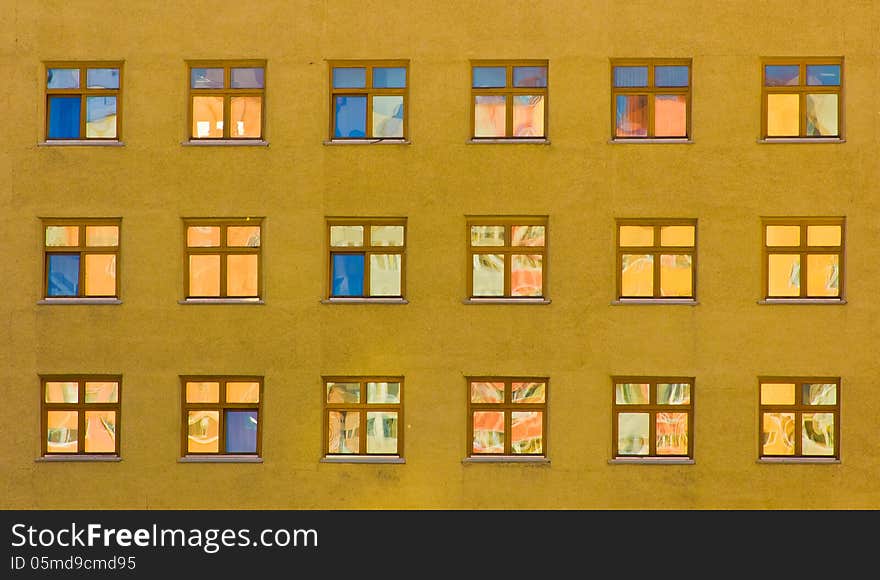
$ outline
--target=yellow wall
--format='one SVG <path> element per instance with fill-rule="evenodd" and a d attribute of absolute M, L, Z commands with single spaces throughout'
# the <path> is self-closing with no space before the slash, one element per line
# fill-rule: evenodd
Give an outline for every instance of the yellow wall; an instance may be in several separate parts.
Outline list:
<path fill-rule="evenodd" d="M 0 507 L 22 508 L 880 508 L 880 455 L 875 444 L 880 396 L 876 390 L 880 232 L 877 200 L 879 5 L 868 1 L 792 2 L 606 1 L 365 2 L 358 0 L 123 2 L 9 0 L 0 15 L 0 101 L 4 119 L 0 166 L 0 277 L 5 291 L 0 310 L 0 476 Z M 846 305 L 760 306 L 760 216 L 847 216 Z M 469 214 L 549 215 L 549 306 L 462 305 L 466 281 L 464 219 Z M 321 374 L 405 375 L 406 465 L 321 464 Z M 263 464 L 180 464 L 179 374 L 264 374 Z M 549 375 L 549 465 L 464 464 L 466 375 Z M 694 465 L 611 465 L 611 374 L 695 376 Z M 845 56 L 845 144 L 759 144 L 761 56 Z M 761 374 L 842 376 L 840 464 L 758 464 L 757 378 Z M 697 306 L 614 306 L 614 219 L 620 217 L 698 218 Z M 121 463 L 40 463 L 39 373 L 122 373 Z M 407 305 L 321 305 L 325 288 L 324 216 L 407 216 Z M 609 57 L 693 57 L 693 144 L 609 144 Z M 263 235 L 265 306 L 182 305 L 182 217 L 265 216 Z M 41 217 L 112 217 L 122 216 L 121 306 L 41 306 Z M 325 146 L 329 109 L 326 58 L 410 59 L 409 145 Z M 266 147 L 186 147 L 186 71 L 184 59 L 266 58 Z M 123 147 L 38 147 L 43 138 L 44 60 L 107 60 L 124 59 Z M 469 59 L 549 59 L 549 145 L 468 145 Z"/>

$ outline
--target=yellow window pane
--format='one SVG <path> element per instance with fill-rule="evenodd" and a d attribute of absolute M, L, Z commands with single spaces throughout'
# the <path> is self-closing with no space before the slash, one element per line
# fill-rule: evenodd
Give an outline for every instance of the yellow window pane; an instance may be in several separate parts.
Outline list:
<path fill-rule="evenodd" d="M 807 227 L 807 244 L 810 246 L 841 246 L 841 226 L 837 225 L 817 225 Z"/>
<path fill-rule="evenodd" d="M 220 227 L 216 226 L 191 226 L 187 228 L 187 245 L 190 247 L 218 247 L 220 244 Z"/>
<path fill-rule="evenodd" d="M 78 386 L 78 382 L 45 382 L 45 401 L 48 403 L 77 403 L 79 394 Z"/>
<path fill-rule="evenodd" d="M 189 403 L 215 403 L 219 402 L 219 382 L 186 382 L 186 401 Z"/>
<path fill-rule="evenodd" d="M 228 382 L 226 385 L 226 402 L 233 403 L 255 403 L 259 402 L 259 382 Z"/>
<path fill-rule="evenodd" d="M 189 411 L 187 421 L 187 450 L 190 452 L 201 453 L 217 453 L 219 450 L 219 411 Z"/>
<path fill-rule="evenodd" d="M 836 254 L 811 254 L 807 256 L 807 292 L 808 296 L 839 296 L 839 256 Z"/>
<path fill-rule="evenodd" d="M 85 254 L 85 296 L 116 296 L 116 254 Z"/>
<path fill-rule="evenodd" d="M 78 413 L 75 411 L 47 411 L 47 452 L 52 453 L 76 453 L 78 450 Z"/>
<path fill-rule="evenodd" d="M 820 94 L 810 94 L 806 95 L 806 127 L 807 135 L 812 136 L 839 136 L 839 130 L 838 117 L 839 111 L 838 94 L 831 94 L 824 93 Z"/>
<path fill-rule="evenodd" d="M 75 247 L 79 245 L 79 226 L 47 226 L 45 232 L 45 242 L 47 247 Z"/>
<path fill-rule="evenodd" d="M 258 295 L 258 256 L 254 254 L 247 254 L 245 255 L 229 255 L 227 258 L 227 296 L 242 297 L 254 297 Z"/>
<path fill-rule="evenodd" d="M 794 383 L 762 383 L 760 389 L 760 401 L 762 405 L 778 405 L 795 404 L 796 387 Z"/>
<path fill-rule="evenodd" d="M 504 256 L 499 254 L 476 254 L 472 256 L 473 260 L 473 271 L 472 276 L 474 296 L 503 296 L 504 292 Z"/>
<path fill-rule="evenodd" d="M 653 282 L 654 278 L 653 273 L 653 256 L 649 255 L 623 255 L 622 260 L 621 283 L 621 295 L 629 297 L 649 297 L 653 296 L 654 287 Z"/>
<path fill-rule="evenodd" d="M 664 226 L 660 228 L 661 246 L 685 246 L 690 247 L 694 246 L 695 240 L 695 226 L 683 225 L 681 226 Z"/>
<path fill-rule="evenodd" d="M 360 247 L 364 245 L 364 226 L 358 225 L 335 225 L 330 227 L 330 245 L 333 247 L 342 247 L 351 246 Z"/>
<path fill-rule="evenodd" d="M 189 262 L 189 296 L 220 296 L 220 255 L 191 255 Z"/>
<path fill-rule="evenodd" d="M 394 225 L 392 226 L 371 226 L 371 231 L 370 235 L 371 241 L 371 245 L 376 246 L 404 246 L 404 226 L 400 225 Z"/>
<path fill-rule="evenodd" d="M 85 428 L 84 451 L 87 453 L 113 453 L 116 449 L 116 431 L 117 423 L 115 411 L 87 411 L 85 414 Z"/>
<path fill-rule="evenodd" d="M 762 420 L 762 453 L 765 455 L 793 455 L 795 450 L 794 447 L 794 436 L 795 426 L 793 413 L 764 413 Z"/>
<path fill-rule="evenodd" d="M 85 383 L 85 403 L 113 403 L 118 402 L 118 382 L 94 382 L 90 381 Z"/>
<path fill-rule="evenodd" d="M 231 137 L 236 138 L 252 138 L 257 139 L 261 137 L 262 117 L 262 97 L 258 96 L 243 96 L 241 97 L 231 97 L 230 108 Z"/>
<path fill-rule="evenodd" d="M 661 296 L 676 297 L 688 297 L 693 296 L 693 283 L 692 256 L 688 255 L 661 255 L 660 260 L 660 284 Z"/>
<path fill-rule="evenodd" d="M 799 136 L 800 127 L 799 98 L 799 94 L 767 94 L 767 135 L 774 137 L 782 137 L 784 136 L 795 137 Z"/>
<path fill-rule="evenodd" d="M 768 296 L 784 297 L 787 296 L 800 296 L 800 255 L 776 254 L 772 254 L 768 256 Z"/>
<path fill-rule="evenodd" d="M 401 256 L 398 254 L 370 254 L 370 296 L 401 296 Z"/>
<path fill-rule="evenodd" d="M 654 228 L 651 226 L 620 226 L 619 231 L 619 235 L 620 239 L 619 243 L 621 247 L 640 246 L 654 246 Z"/>
<path fill-rule="evenodd" d="M 231 226 L 227 228 L 227 246 L 232 247 L 259 247 L 261 242 L 261 230 L 260 226 Z"/>
<path fill-rule="evenodd" d="M 192 110 L 192 138 L 223 138 L 223 97 L 205 96 L 197 96 L 193 97 Z"/>
<path fill-rule="evenodd" d="M 471 227 L 471 246 L 505 246 L 505 227 L 492 225 L 475 225 Z"/>
<path fill-rule="evenodd" d="M 766 245 L 770 247 L 779 247 L 800 246 L 800 226 L 794 225 L 772 225 L 766 227 Z"/>
<path fill-rule="evenodd" d="M 86 245 L 97 247 L 109 247 L 118 246 L 118 226 L 86 226 Z"/>

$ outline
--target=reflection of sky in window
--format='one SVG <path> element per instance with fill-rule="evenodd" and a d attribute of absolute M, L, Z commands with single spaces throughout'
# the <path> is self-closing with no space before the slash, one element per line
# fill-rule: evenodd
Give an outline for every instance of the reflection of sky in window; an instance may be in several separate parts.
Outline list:
<path fill-rule="evenodd" d="M 364 137 L 366 134 L 366 109 L 367 101 L 366 96 L 337 96 L 335 100 L 335 124 L 334 137 Z"/>
<path fill-rule="evenodd" d="M 47 88 L 51 89 L 72 88 L 79 88 L 79 69 L 48 69 L 47 74 Z"/>
<path fill-rule="evenodd" d="M 506 86 L 506 71 L 505 67 L 473 67 L 473 88 L 497 88 Z"/>
<path fill-rule="evenodd" d="M 799 65 L 767 65 L 765 68 L 765 82 L 766 86 L 794 86 L 799 84 Z"/>
<path fill-rule="evenodd" d="M 101 68 L 99 69 L 87 69 L 87 87 L 91 89 L 119 89 L 119 69 L 113 68 Z"/>
<path fill-rule="evenodd" d="M 831 85 L 833 86 L 840 85 L 840 65 L 807 65 L 807 85 Z"/>
<path fill-rule="evenodd" d="M 105 118 L 116 114 L 116 96 L 99 96 L 97 97 L 87 97 L 87 121 L 91 122 Z"/>
<path fill-rule="evenodd" d="M 685 66 L 657 66 L 655 69 L 655 86 L 660 87 L 684 87 L 688 86 L 689 67 Z"/>
<path fill-rule="evenodd" d="M 366 84 L 366 68 L 333 68 L 333 88 L 365 88 Z"/>
<path fill-rule="evenodd" d="M 260 67 L 253 68 L 231 68 L 231 78 L 230 83 L 232 88 L 263 88 L 264 84 L 264 69 Z"/>
<path fill-rule="evenodd" d="M 406 67 L 375 67 L 373 70 L 373 88 L 406 88 Z"/>
<path fill-rule="evenodd" d="M 539 66 L 534 67 L 514 67 L 513 72 L 513 85 L 516 87 L 547 87 L 547 67 Z"/>
<path fill-rule="evenodd" d="M 614 87 L 645 87 L 648 83 L 648 68 L 645 66 L 637 66 L 633 67 L 623 66 L 614 67 Z"/>

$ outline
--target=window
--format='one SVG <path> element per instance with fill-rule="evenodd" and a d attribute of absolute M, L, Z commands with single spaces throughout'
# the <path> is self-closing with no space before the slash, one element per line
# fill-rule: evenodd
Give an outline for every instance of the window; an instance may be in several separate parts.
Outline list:
<path fill-rule="evenodd" d="M 261 218 L 242 218 L 238 219 L 185 219 L 185 286 L 187 299 L 232 299 L 244 301 L 258 301 L 261 295 Z"/>
<path fill-rule="evenodd" d="M 764 218 L 763 223 L 763 265 L 764 295 L 766 299 L 786 299 L 791 300 L 814 299 L 832 299 L 840 302 L 843 296 L 843 262 L 844 218 Z"/>
<path fill-rule="evenodd" d="M 403 424 L 403 377 L 324 377 L 324 452 L 326 456 L 403 456 L 403 433 L 401 428 Z"/>
<path fill-rule="evenodd" d="M 546 456 L 548 377 L 469 377 L 467 381 L 468 395 L 468 442 L 467 456 Z"/>
<path fill-rule="evenodd" d="M 352 219 L 332 218 L 327 220 L 329 236 L 329 295 L 331 299 L 346 298 L 393 298 L 402 299 L 404 288 L 405 240 L 406 219 L 398 218 L 374 218 Z"/>
<path fill-rule="evenodd" d="M 246 455 L 261 456 L 261 424 L 260 419 L 262 402 L 263 378 L 256 376 L 187 376 L 181 378 L 183 399 L 183 426 L 182 455 Z"/>
<path fill-rule="evenodd" d="M 548 60 L 529 61 L 471 61 L 472 88 L 471 92 L 472 134 L 474 139 L 547 139 Z"/>
<path fill-rule="evenodd" d="M 612 63 L 612 123 L 614 139 L 686 139 L 690 137 L 691 114 L 691 59 L 614 59 Z"/>
<path fill-rule="evenodd" d="M 842 138 L 842 58 L 795 59 L 785 58 L 764 59 L 763 66 L 762 99 L 762 135 L 763 139 L 784 138 L 810 138 L 825 137 Z"/>
<path fill-rule="evenodd" d="M 768 377 L 759 379 L 760 405 L 759 447 L 761 458 L 784 457 L 812 457 L 839 458 L 838 444 L 840 427 L 839 423 L 840 411 L 839 398 L 840 378 L 829 378 Z"/>
<path fill-rule="evenodd" d="M 46 89 L 46 140 L 109 140 L 116 141 L 121 138 L 121 127 L 120 116 L 121 110 L 122 62 L 46 62 L 45 66 L 47 78 Z"/>
<path fill-rule="evenodd" d="M 44 263 L 44 295 L 47 299 L 68 298 L 95 298 L 116 299 L 119 295 L 119 282 L 117 274 L 119 255 L 119 241 L 120 219 L 43 219 Z"/>
<path fill-rule="evenodd" d="M 470 299 L 492 298 L 514 299 L 544 298 L 546 294 L 546 242 L 548 221 L 546 217 L 472 217 L 467 220 L 467 233 L 468 255 L 470 266 L 468 270 L 468 285 Z"/>
<path fill-rule="evenodd" d="M 41 378 L 42 456 L 70 456 L 95 455 L 118 456 L 120 449 L 118 437 L 121 413 L 121 377 L 105 375 L 48 375 Z"/>
<path fill-rule="evenodd" d="M 330 131 L 331 139 L 350 139 L 373 140 L 393 139 L 402 140 L 407 138 L 408 78 L 408 60 L 366 61 L 330 61 Z"/>
<path fill-rule="evenodd" d="M 618 219 L 617 224 L 617 299 L 658 299 L 695 300 L 696 219 Z"/>
<path fill-rule="evenodd" d="M 221 140 L 225 139 L 260 140 L 264 137 L 265 70 L 266 62 L 262 60 L 247 60 L 243 61 L 188 61 L 189 93 L 189 123 L 191 140 Z"/>
<path fill-rule="evenodd" d="M 694 379 L 682 377 L 613 377 L 613 414 L 613 454 L 615 458 L 634 457 L 693 458 L 693 417 Z"/>

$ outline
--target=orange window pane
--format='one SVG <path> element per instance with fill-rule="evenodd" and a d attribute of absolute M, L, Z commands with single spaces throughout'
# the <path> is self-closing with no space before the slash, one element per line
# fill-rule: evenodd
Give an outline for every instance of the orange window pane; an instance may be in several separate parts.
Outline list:
<path fill-rule="evenodd" d="M 189 296 L 220 296 L 220 255 L 191 255 L 189 262 Z"/>
<path fill-rule="evenodd" d="M 118 402 L 118 382 L 90 382 L 85 382 L 85 403 L 113 403 Z"/>
<path fill-rule="evenodd" d="M 772 247 L 788 247 L 800 245 L 800 226 L 794 225 L 778 225 L 774 226 L 766 226 L 766 245 Z"/>
<path fill-rule="evenodd" d="M 119 241 L 118 238 L 119 230 L 118 226 L 86 226 L 86 245 L 96 247 L 111 247 L 118 246 Z"/>
<path fill-rule="evenodd" d="M 678 254 L 674 255 L 660 255 L 660 284 L 661 296 L 678 297 L 688 297 L 693 296 L 693 260 L 691 255 L 683 254 Z"/>
<path fill-rule="evenodd" d="M 187 421 L 187 450 L 190 452 L 201 453 L 215 453 L 219 452 L 219 411 L 212 411 L 201 410 L 197 411 L 189 411 Z"/>
<path fill-rule="evenodd" d="M 841 226 L 837 225 L 818 225 L 807 227 L 807 244 L 810 246 L 840 246 L 842 237 L 841 232 Z"/>
<path fill-rule="evenodd" d="M 219 382 L 186 382 L 186 402 L 191 403 L 215 403 L 219 402 Z"/>
<path fill-rule="evenodd" d="M 809 254 L 807 257 L 807 292 L 808 296 L 816 296 L 823 297 L 840 295 L 839 282 L 839 256 L 836 254 Z"/>
<path fill-rule="evenodd" d="M 47 226 L 45 232 L 45 243 L 47 247 L 75 247 L 79 245 L 79 226 Z"/>
<path fill-rule="evenodd" d="M 653 246 L 654 242 L 654 228 L 651 226 L 619 226 L 619 245 L 622 247 L 628 247 L 635 246 L 640 247 L 649 246 Z"/>
<path fill-rule="evenodd" d="M 511 452 L 519 454 L 534 454 L 543 452 L 543 413 L 539 411 L 518 411 L 511 413 Z"/>
<path fill-rule="evenodd" d="M 778 254 L 772 254 L 768 256 L 768 296 L 800 296 L 800 255 Z"/>
<path fill-rule="evenodd" d="M 192 104 L 192 131 L 191 136 L 198 139 L 205 138 L 223 138 L 223 113 L 224 101 L 223 97 L 207 96 L 194 96 Z"/>
<path fill-rule="evenodd" d="M 783 136 L 795 137 L 799 136 L 800 126 L 799 101 L 800 99 L 798 94 L 767 94 L 767 136 L 785 137 Z"/>
<path fill-rule="evenodd" d="M 504 435 L 505 431 L 504 420 L 504 413 L 493 411 L 478 411 L 473 413 L 473 444 L 472 449 L 474 454 L 493 453 L 504 453 Z"/>
<path fill-rule="evenodd" d="M 233 403 L 255 403 L 259 402 L 259 382 L 228 382 L 226 385 L 226 402 Z"/>
<path fill-rule="evenodd" d="M 794 436 L 795 428 L 794 413 L 764 413 L 762 419 L 762 453 L 766 455 L 794 455 L 795 449 Z"/>
<path fill-rule="evenodd" d="M 687 104 L 685 95 L 655 95 L 655 136 L 662 137 L 687 137 Z"/>
<path fill-rule="evenodd" d="M 229 226 L 227 229 L 227 246 L 234 247 L 260 247 L 261 230 L 260 226 Z"/>
<path fill-rule="evenodd" d="M 45 382 L 45 402 L 50 403 L 77 403 L 79 395 L 78 386 L 78 382 Z"/>
<path fill-rule="evenodd" d="M 504 382 L 471 382 L 471 403 L 500 403 L 504 402 Z"/>
<path fill-rule="evenodd" d="M 187 228 L 187 247 L 216 247 L 220 246 L 220 226 L 191 226 Z"/>
<path fill-rule="evenodd" d="M 762 383 L 760 387 L 760 403 L 763 405 L 789 405 L 795 403 L 795 383 Z"/>
<path fill-rule="evenodd" d="M 52 453 L 76 453 L 78 450 L 78 413 L 75 411 L 47 411 L 47 452 Z"/>
<path fill-rule="evenodd" d="M 662 226 L 660 230 L 661 246 L 693 247 L 695 242 L 695 226 L 683 225 L 681 226 Z"/>
<path fill-rule="evenodd" d="M 236 138 L 260 138 L 262 126 L 262 97 L 256 96 L 243 96 L 239 97 L 231 97 L 230 101 L 230 125 L 231 137 Z"/>
<path fill-rule="evenodd" d="M 117 423 L 115 411 L 87 411 L 85 414 L 85 428 L 84 451 L 87 453 L 111 453 L 116 451 L 116 431 Z"/>
<path fill-rule="evenodd" d="M 254 297 L 258 295 L 258 256 L 254 254 L 247 254 L 245 255 L 231 255 L 227 256 L 227 295 L 239 297 L 243 296 L 248 297 Z"/>
<path fill-rule="evenodd" d="M 654 257 L 651 255 L 638 255 L 626 254 L 622 256 L 621 275 L 621 295 L 635 297 L 648 297 L 653 296 L 654 289 L 653 280 Z"/>
<path fill-rule="evenodd" d="M 656 451 L 658 455 L 686 455 L 688 448 L 688 415 L 685 413 L 657 413 L 656 420 Z"/>
<path fill-rule="evenodd" d="M 85 254 L 85 296 L 116 296 L 116 254 Z"/>

